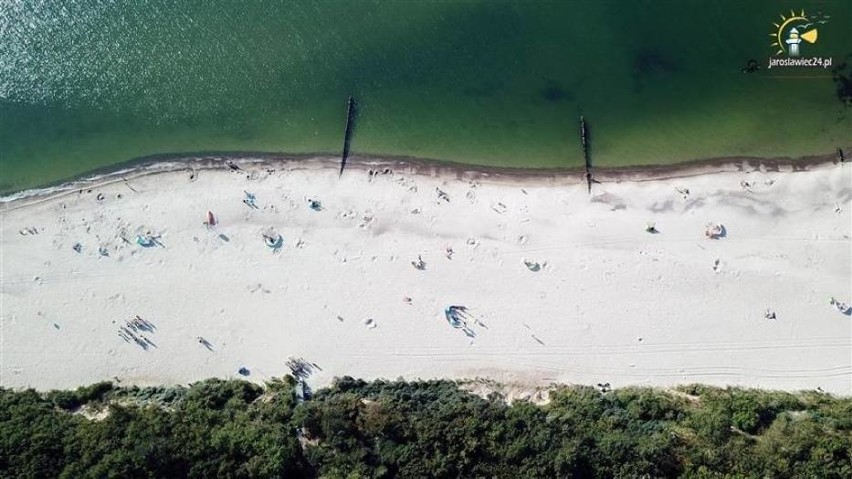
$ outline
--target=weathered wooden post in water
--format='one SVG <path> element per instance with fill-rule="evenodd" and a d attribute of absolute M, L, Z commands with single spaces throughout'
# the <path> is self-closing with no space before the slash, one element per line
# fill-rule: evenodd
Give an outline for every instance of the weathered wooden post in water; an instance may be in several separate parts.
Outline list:
<path fill-rule="evenodd" d="M 592 173 L 592 168 L 589 150 L 588 136 L 587 128 L 584 116 L 580 115 L 580 133 L 585 165 L 585 171 L 584 176 L 586 180 L 587 184 L 588 193 L 591 194 L 591 188 L 593 180 Z"/>
<path fill-rule="evenodd" d="M 339 177 L 342 176 L 346 163 L 350 147 L 351 135 L 354 121 L 355 105 L 355 101 L 352 95 L 349 95 L 347 102 L 347 110 L 344 133 L 344 138 L 341 162 L 339 173 Z"/>

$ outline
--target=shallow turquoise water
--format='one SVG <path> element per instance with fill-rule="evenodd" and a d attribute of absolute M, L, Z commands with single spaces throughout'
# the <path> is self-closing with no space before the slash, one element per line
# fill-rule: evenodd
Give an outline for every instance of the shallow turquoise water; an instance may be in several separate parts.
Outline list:
<path fill-rule="evenodd" d="M 656 164 L 724 156 L 793 156 L 832 152 L 837 145 L 852 146 L 852 112 L 838 101 L 830 70 L 761 71 L 750 76 L 739 71 L 749 57 L 764 63 L 773 52 L 768 35 L 779 14 L 810 6 L 784 1 L 747 2 L 733 1 L 376 2 L 372 1 L 226 2 L 143 0 L 134 2 L 70 1 L 43 5 L 20 2 L 2 3 L 0 14 L 0 192 L 44 184 L 145 155 L 201 151 L 338 152 L 341 146 L 345 98 L 352 92 L 360 102 L 352 153 L 407 155 L 481 164 L 535 167 L 576 166 L 581 162 L 576 123 L 578 114 L 585 114 L 592 130 L 594 163 L 602 165 Z M 836 64 L 852 52 L 852 1 L 820 1 L 818 8 L 832 17 L 808 53 L 834 57 Z"/>

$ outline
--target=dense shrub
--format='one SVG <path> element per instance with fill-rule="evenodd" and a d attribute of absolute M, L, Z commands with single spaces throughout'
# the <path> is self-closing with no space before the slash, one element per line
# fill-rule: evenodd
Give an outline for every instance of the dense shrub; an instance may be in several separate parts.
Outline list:
<path fill-rule="evenodd" d="M 60 408 L 69 411 L 74 411 L 84 404 L 101 401 L 106 395 L 114 389 L 114 385 L 109 382 L 100 382 L 87 386 L 81 387 L 74 391 L 52 391 L 48 396 L 55 405 Z"/>
<path fill-rule="evenodd" d="M 591 387 L 563 387 L 552 390 L 549 404 L 541 405 L 523 401 L 507 404 L 497 392 L 483 398 L 463 391 L 452 381 L 412 382 L 362 381 L 345 376 L 301 404 L 295 397 L 293 377 L 268 382 L 265 388 L 242 381 L 207 380 L 185 388 L 116 388 L 105 382 L 71 391 L 38 392 L 0 389 L 0 477 L 550 477 L 733 476 L 756 477 L 852 477 L 852 400 L 811 392 L 795 394 L 691 385 L 674 392 L 632 387 L 605 393 Z"/>

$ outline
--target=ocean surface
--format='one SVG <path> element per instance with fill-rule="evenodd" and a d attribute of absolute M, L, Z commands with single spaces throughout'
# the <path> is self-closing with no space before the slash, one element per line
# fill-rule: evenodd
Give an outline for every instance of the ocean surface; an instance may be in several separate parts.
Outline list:
<path fill-rule="evenodd" d="M 404 155 L 486 165 L 525 167 L 573 167 L 582 164 L 577 118 L 582 113 L 589 122 L 593 163 L 608 166 L 667 163 L 726 156 L 797 156 L 829 153 L 852 144 L 852 107 L 843 107 L 830 68 L 767 68 L 775 22 L 792 10 L 823 14 L 817 43 L 803 45 L 804 54 L 831 57 L 841 76 L 852 73 L 852 4 L 849 0 L 800 2 L 720 0 L 708 1 L 394 1 L 200 1 L 137 0 L 130 2 L 91 0 L 39 1 L 3 0 L 0 11 L 0 192 L 9 192 L 71 178 L 96 169 L 153 154 L 224 151 L 340 153 L 347 95 L 355 95 L 359 105 L 352 145 L 352 154 Z M 753 58 L 764 67 L 751 74 L 740 71 Z"/>

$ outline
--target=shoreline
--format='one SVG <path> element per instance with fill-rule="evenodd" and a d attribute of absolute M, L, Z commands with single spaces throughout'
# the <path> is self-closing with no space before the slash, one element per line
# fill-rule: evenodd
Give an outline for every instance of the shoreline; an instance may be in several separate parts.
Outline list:
<path fill-rule="evenodd" d="M 83 189 L 93 188 L 148 175 L 185 170 L 203 170 L 229 169 L 227 162 L 266 169 L 288 169 L 339 168 L 340 157 L 320 154 L 290 154 L 255 152 L 204 152 L 198 153 L 150 155 L 88 171 L 76 176 L 37 187 L 0 194 L 0 212 L 21 207 L 20 203 L 29 203 Z M 417 157 L 384 155 L 352 155 L 347 158 L 346 171 L 390 168 L 394 171 L 406 171 L 410 174 L 459 179 L 513 183 L 525 180 L 543 181 L 563 185 L 584 182 L 584 167 L 548 168 L 496 167 Z M 793 171 L 806 171 L 812 167 L 840 163 L 837 153 L 798 157 L 723 157 L 693 160 L 665 165 L 641 165 L 618 167 L 593 167 L 595 181 L 601 183 L 628 181 L 638 182 L 673 179 L 714 173 L 760 171 L 770 172 Z M 849 151 L 852 147 L 843 147 L 843 151 Z"/>

